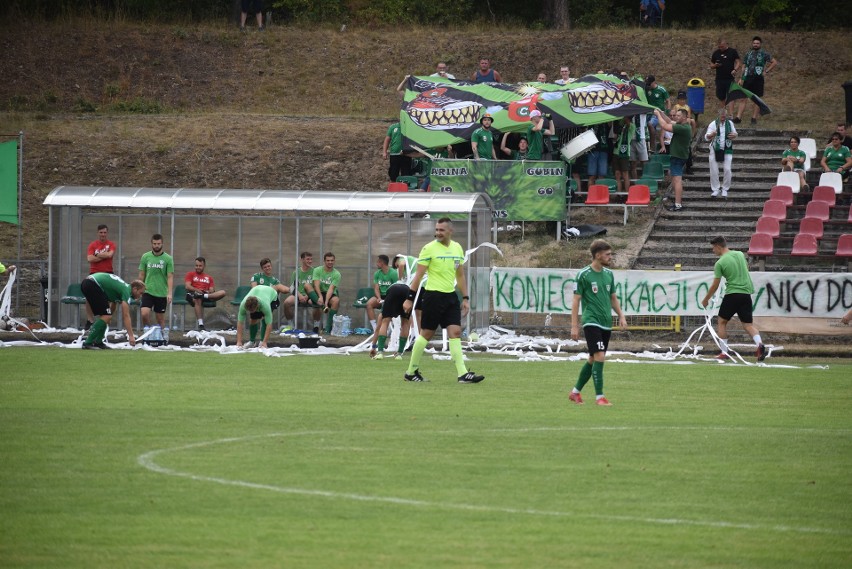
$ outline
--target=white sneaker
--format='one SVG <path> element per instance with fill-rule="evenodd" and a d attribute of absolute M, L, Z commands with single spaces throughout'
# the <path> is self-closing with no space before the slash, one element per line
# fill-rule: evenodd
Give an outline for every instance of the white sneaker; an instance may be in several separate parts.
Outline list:
<path fill-rule="evenodd" d="M 719 195 L 719 190 L 715 190 L 711 192 L 711 197 L 714 198 L 718 197 Z"/>

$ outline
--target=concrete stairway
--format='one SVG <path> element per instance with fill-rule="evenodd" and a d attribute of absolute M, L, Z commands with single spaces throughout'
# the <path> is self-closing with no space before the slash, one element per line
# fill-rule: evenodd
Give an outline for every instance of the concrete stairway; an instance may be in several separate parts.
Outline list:
<path fill-rule="evenodd" d="M 732 249 L 747 250 L 750 238 L 765 202 L 780 170 L 780 155 L 787 146 L 788 134 L 777 131 L 756 130 L 740 124 L 734 150 L 732 183 L 727 200 L 710 197 L 709 169 L 707 143 L 699 142 L 694 151 L 693 175 L 684 175 L 684 209 L 676 213 L 662 209 L 632 268 L 639 269 L 671 269 L 678 263 L 684 270 L 711 270 L 717 258 L 712 252 L 709 241 L 713 236 L 724 235 Z M 703 137 L 706 126 L 698 133 Z"/>

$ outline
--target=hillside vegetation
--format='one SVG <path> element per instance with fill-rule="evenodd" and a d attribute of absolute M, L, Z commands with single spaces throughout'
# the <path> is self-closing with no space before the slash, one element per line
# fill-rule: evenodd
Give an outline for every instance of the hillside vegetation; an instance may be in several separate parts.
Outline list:
<path fill-rule="evenodd" d="M 445 60 L 458 78 L 472 72 L 480 55 L 489 55 L 507 82 L 530 80 L 541 70 L 555 78 L 561 63 L 570 64 L 573 75 L 616 68 L 643 75 L 652 73 L 673 92 L 693 77 L 702 77 L 712 90 L 712 76 L 706 64 L 720 34 L 741 50 L 749 44 L 753 30 L 684 30 L 610 29 L 564 32 L 498 28 L 441 30 L 425 28 L 367 29 L 331 29 L 272 26 L 265 32 L 243 32 L 220 25 L 159 25 L 79 20 L 54 23 L 4 25 L 0 42 L 5 55 L 0 64 L 0 134 L 25 133 L 24 258 L 46 258 L 47 211 L 41 204 L 47 192 L 59 185 L 88 185 L 369 190 L 382 191 L 387 180 L 380 150 L 385 130 L 399 108 L 396 86 L 406 73 L 432 73 L 436 60 Z M 852 37 L 843 33 L 763 32 L 765 48 L 781 62 L 767 83 L 766 99 L 774 112 L 761 121 L 762 126 L 812 132 L 821 140 L 844 115 L 842 82 L 852 76 L 852 58 L 836 56 L 852 52 Z M 17 228 L 0 226 L 0 249 L 6 259 L 15 249 Z"/>

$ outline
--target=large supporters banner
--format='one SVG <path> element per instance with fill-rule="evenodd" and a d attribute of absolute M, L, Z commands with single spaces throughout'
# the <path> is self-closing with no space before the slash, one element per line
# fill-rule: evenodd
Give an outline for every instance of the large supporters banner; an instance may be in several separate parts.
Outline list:
<path fill-rule="evenodd" d="M 485 193 L 493 200 L 493 218 L 520 221 L 559 221 L 565 219 L 565 192 L 566 168 L 564 163 L 551 161 L 459 160 L 434 159 L 430 173 L 430 183 L 432 191 L 450 193 Z"/>
<path fill-rule="evenodd" d="M 753 272 L 751 276 L 755 286 L 754 312 L 756 316 L 809 317 L 841 318 L 852 305 L 852 273 L 795 273 Z M 709 271 L 623 271 L 615 270 L 615 292 L 625 314 L 629 316 L 673 315 L 690 316 L 706 314 L 700 303 L 713 281 L 713 273 Z M 491 272 L 492 299 L 495 311 L 549 314 L 570 313 L 574 287 L 574 278 L 580 269 L 549 269 L 493 268 Z M 724 295 L 724 279 L 721 288 Z"/>
<path fill-rule="evenodd" d="M 526 132 L 529 125 L 529 113 L 536 110 L 551 118 L 556 128 L 594 125 L 615 120 L 621 117 L 652 113 L 654 107 L 648 104 L 643 85 L 630 83 L 610 75 L 600 74 L 586 76 L 566 85 L 533 82 L 512 84 L 496 83 L 481 83 L 430 76 L 410 77 L 407 82 L 399 117 L 405 148 L 410 150 L 415 146 L 426 149 L 439 148 L 469 140 L 474 130 L 479 127 L 479 120 L 486 112 L 493 116 L 493 128 L 501 132 Z"/>

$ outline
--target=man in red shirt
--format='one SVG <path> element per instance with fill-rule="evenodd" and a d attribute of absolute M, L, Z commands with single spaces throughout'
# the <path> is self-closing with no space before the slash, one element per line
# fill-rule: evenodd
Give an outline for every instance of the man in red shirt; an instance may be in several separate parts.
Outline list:
<path fill-rule="evenodd" d="M 198 256 L 195 260 L 195 270 L 187 273 L 185 277 L 186 299 L 188 303 L 194 307 L 198 329 L 204 331 L 203 312 L 203 302 L 207 300 L 214 301 L 218 301 L 226 296 L 226 290 L 221 290 L 215 291 L 214 281 L 212 276 L 205 273 L 206 263 L 206 258 Z"/>
<path fill-rule="evenodd" d="M 90 265 L 90 270 L 89 274 L 102 273 L 114 273 L 113 264 L 113 257 L 117 249 L 116 244 L 108 239 L 108 227 L 105 223 L 97 226 L 98 239 L 89 244 L 87 250 L 87 260 Z M 94 321 L 94 315 L 90 306 L 86 303 L 87 320 L 85 328 L 87 331 Z M 115 310 L 115 304 L 111 302 L 111 306 L 113 313 Z"/>
<path fill-rule="evenodd" d="M 110 273 L 114 273 L 113 264 L 113 257 L 117 249 L 116 244 L 108 239 L 108 228 L 106 224 L 102 224 L 97 226 L 98 239 L 90 243 L 87 250 L 87 260 L 90 264 L 90 274 L 102 272 Z"/>

